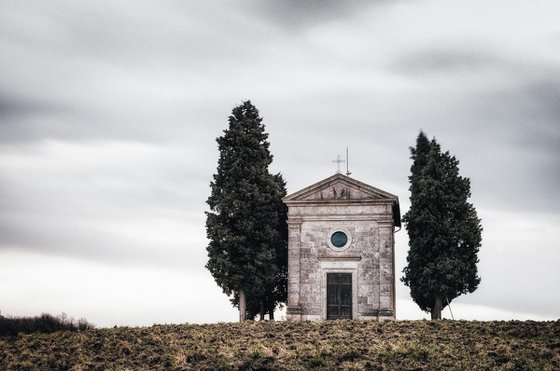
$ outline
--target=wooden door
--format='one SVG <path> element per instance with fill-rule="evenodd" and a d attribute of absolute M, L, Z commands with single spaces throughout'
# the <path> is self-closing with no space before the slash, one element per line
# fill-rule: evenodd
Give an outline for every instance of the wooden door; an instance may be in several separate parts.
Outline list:
<path fill-rule="evenodd" d="M 327 319 L 352 319 L 352 273 L 327 273 Z"/>

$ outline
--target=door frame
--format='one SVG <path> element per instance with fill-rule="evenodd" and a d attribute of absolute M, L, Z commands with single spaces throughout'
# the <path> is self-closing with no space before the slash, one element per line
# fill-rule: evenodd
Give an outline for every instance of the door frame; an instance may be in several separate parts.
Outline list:
<path fill-rule="evenodd" d="M 347 261 L 336 260 L 334 261 L 329 259 L 320 261 L 321 289 L 320 315 L 318 318 L 325 320 L 327 319 L 327 273 L 352 273 L 352 319 L 358 319 L 358 274 L 359 272 L 357 260 Z"/>

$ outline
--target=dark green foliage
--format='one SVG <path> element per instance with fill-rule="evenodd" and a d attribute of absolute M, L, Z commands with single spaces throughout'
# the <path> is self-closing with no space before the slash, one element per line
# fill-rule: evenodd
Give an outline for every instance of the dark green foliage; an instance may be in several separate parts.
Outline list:
<path fill-rule="evenodd" d="M 411 208 L 403 217 L 409 237 L 409 251 L 402 281 L 411 288 L 411 296 L 421 309 L 432 314 L 432 318 L 441 318 L 440 310 L 459 295 L 473 292 L 478 286 L 480 279 L 477 274 L 478 253 L 481 242 L 482 228 L 475 209 L 472 204 L 467 201 L 470 196 L 470 179 L 459 176 L 458 161 L 447 152 L 442 153 L 440 146 L 435 139 L 429 141 L 423 132 L 419 133 L 416 147 L 411 149 L 413 163 L 410 176 Z"/>
<path fill-rule="evenodd" d="M 209 260 L 206 266 L 218 284 L 228 296 L 233 295 L 232 303 L 238 307 L 238 294 L 241 289 L 245 292 L 251 317 L 258 313 L 262 303 L 267 311 L 286 299 L 287 241 L 286 208 L 282 201 L 286 193 L 284 180 L 280 174 L 275 175 L 269 174 L 268 167 L 272 161 L 272 156 L 269 151 L 268 137 L 258 111 L 249 100 L 233 109 L 228 128 L 217 140 L 220 154 L 217 171 L 211 183 L 211 195 L 207 201 L 211 211 L 207 213 L 207 235 L 210 242 L 207 248 Z M 255 314 L 255 307 L 259 308 Z"/>
<path fill-rule="evenodd" d="M 40 316 L 34 317 L 6 317 L 0 316 L 0 336 L 15 336 L 19 333 L 23 333 L 27 334 L 36 332 L 43 333 L 51 333 L 57 331 L 70 330 L 68 331 L 87 330 L 95 327 L 84 319 L 76 321 L 72 318 L 69 318 L 63 314 L 57 317 L 45 313 Z"/>

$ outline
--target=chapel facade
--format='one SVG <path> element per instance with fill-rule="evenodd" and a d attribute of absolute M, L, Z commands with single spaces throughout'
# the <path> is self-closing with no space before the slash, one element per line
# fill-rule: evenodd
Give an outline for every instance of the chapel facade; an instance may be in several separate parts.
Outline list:
<path fill-rule="evenodd" d="M 399 197 L 338 173 L 317 183 L 285 197 L 284 201 L 288 208 L 288 291 L 287 320 L 354 319 L 367 320 L 395 319 L 396 308 L 395 285 L 394 238 L 395 228 L 400 226 Z"/>

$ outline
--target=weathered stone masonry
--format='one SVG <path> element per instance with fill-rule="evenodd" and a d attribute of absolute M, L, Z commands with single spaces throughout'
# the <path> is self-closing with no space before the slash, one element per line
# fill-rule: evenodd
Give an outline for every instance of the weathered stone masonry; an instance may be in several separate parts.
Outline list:
<path fill-rule="evenodd" d="M 400 214 L 398 197 L 343 175 L 337 174 L 284 198 L 288 208 L 289 243 L 288 260 L 288 301 L 287 320 L 317 320 L 331 318 L 373 319 L 395 319 L 394 231 L 396 226 L 400 228 Z"/>

